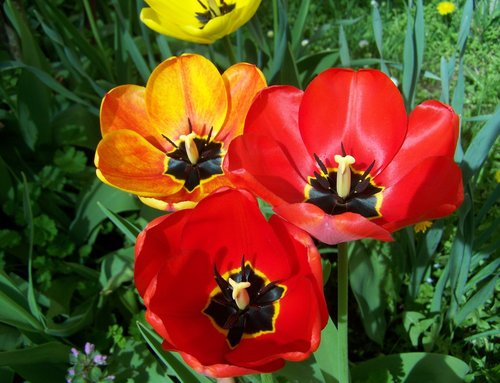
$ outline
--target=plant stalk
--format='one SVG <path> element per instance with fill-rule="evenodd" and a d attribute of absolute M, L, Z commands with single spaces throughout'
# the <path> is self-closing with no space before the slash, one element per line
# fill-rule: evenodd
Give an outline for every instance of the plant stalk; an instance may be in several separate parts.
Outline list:
<path fill-rule="evenodd" d="M 349 383 L 350 379 L 349 374 L 348 349 L 348 243 L 340 243 L 338 246 L 338 263 L 337 261 L 338 285 L 337 301 L 338 307 L 338 317 L 337 324 L 338 336 L 337 353 L 339 373 L 339 383 Z"/>

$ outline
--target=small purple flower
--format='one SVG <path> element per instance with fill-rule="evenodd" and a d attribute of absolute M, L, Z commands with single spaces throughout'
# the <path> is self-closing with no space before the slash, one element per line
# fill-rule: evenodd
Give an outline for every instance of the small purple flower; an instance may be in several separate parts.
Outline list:
<path fill-rule="evenodd" d="M 106 364 L 107 356 L 99 354 L 98 354 L 94 356 L 93 360 L 94 364 L 99 365 L 104 365 Z"/>
<path fill-rule="evenodd" d="M 70 350 L 72 354 L 74 357 L 78 357 L 79 353 L 77 349 L 75 348 L 71 348 L 71 350 Z"/>
<path fill-rule="evenodd" d="M 91 343 L 87 342 L 84 347 L 85 353 L 88 355 L 92 353 L 95 349 L 95 346 Z"/>
<path fill-rule="evenodd" d="M 71 369 L 68 369 L 68 375 L 71 377 L 75 375 L 75 370 L 73 368 L 69 368 Z"/>

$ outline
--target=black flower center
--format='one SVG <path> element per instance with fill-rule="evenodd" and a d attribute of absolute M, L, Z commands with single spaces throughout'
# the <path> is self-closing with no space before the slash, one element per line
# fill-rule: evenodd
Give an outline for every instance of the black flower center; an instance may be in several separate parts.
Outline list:
<path fill-rule="evenodd" d="M 228 331 L 226 337 L 231 347 L 237 346 L 245 334 L 251 337 L 255 337 L 265 333 L 274 332 L 274 324 L 279 311 L 279 299 L 285 294 L 285 287 L 279 285 L 278 281 L 267 282 L 266 277 L 254 270 L 249 262 L 245 263 L 242 259 L 241 269 L 230 272 L 226 280 L 221 276 L 214 265 L 214 271 L 215 279 L 219 288 L 212 293 L 208 304 L 203 312 L 211 318 L 218 328 Z M 249 282 L 250 286 L 246 289 L 249 299 L 248 305 L 244 309 L 240 309 L 232 296 L 233 288 L 228 281 L 230 279 L 237 283 L 244 282 Z"/>
<path fill-rule="evenodd" d="M 229 13 L 234 10 L 236 4 L 226 4 L 224 0 L 220 0 L 220 5 L 217 4 L 217 0 L 211 0 L 205 1 L 197 0 L 198 2 L 205 11 L 201 12 L 195 12 L 195 16 L 202 25 L 199 29 L 203 29 L 208 22 L 212 19 Z"/>
<path fill-rule="evenodd" d="M 192 142 L 195 147 L 197 159 L 194 164 L 192 158 L 189 157 L 187 145 L 186 141 L 181 140 L 178 145 L 168 138 L 163 136 L 176 148 L 172 151 L 165 154 L 169 157 L 166 173 L 180 180 L 184 181 L 184 187 L 190 192 L 200 185 L 201 181 L 209 179 L 214 176 L 223 174 L 222 165 L 222 159 L 223 155 L 221 142 L 211 141 L 212 128 L 207 137 L 193 137 Z M 192 134 L 192 129 L 190 121 L 189 126 L 190 134 Z"/>
<path fill-rule="evenodd" d="M 370 165 L 363 173 L 352 170 L 351 175 L 351 183 L 347 195 L 341 197 L 337 189 L 337 183 L 338 169 L 333 170 L 329 170 L 315 153 L 314 157 L 322 173 L 314 172 L 314 177 L 309 177 L 309 184 L 306 188 L 306 201 L 320 207 L 325 213 L 333 215 L 348 212 L 356 213 L 368 218 L 377 218 L 381 216 L 380 211 L 380 206 L 382 199 L 382 193 L 383 187 L 380 187 L 375 184 L 369 174 L 374 165 L 374 160 Z M 342 145 L 342 152 L 345 157 L 345 152 Z"/>

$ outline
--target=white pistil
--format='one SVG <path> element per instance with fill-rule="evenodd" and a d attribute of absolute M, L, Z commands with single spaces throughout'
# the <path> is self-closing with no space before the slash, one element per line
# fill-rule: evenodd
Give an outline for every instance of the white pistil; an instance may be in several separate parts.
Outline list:
<path fill-rule="evenodd" d="M 248 282 L 237 282 L 229 278 L 228 281 L 231 286 L 233 290 L 232 293 L 232 297 L 240 310 L 244 310 L 248 305 L 250 301 L 249 295 L 246 289 L 252 285 Z"/>
<path fill-rule="evenodd" d="M 183 140 L 185 144 L 185 148 L 188 158 L 193 165 L 197 163 L 199 158 L 199 154 L 198 149 L 194 140 L 196 136 L 196 134 L 192 132 L 187 135 L 182 135 L 179 137 L 182 142 Z"/>
<path fill-rule="evenodd" d="M 215 0 L 206 0 L 208 1 L 208 5 L 211 11 L 215 13 L 216 16 L 220 16 L 221 14 L 220 9 Z"/>
<path fill-rule="evenodd" d="M 350 165 L 354 164 L 355 160 L 353 156 L 347 155 L 348 156 L 335 155 L 334 159 L 338 163 L 338 167 L 336 183 L 337 193 L 339 197 L 344 198 L 349 195 L 350 190 L 351 186 L 351 172 Z"/>

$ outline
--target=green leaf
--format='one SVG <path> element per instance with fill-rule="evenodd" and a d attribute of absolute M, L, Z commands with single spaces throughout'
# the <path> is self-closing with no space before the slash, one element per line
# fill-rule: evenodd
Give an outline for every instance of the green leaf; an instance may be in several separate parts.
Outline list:
<path fill-rule="evenodd" d="M 412 302 L 417 298 L 420 286 L 441 240 L 444 230 L 441 222 L 438 222 L 433 225 L 431 229 L 426 232 L 424 240 L 419 242 L 418 254 L 415 260 L 415 264 L 412 265 L 412 269 L 410 273 L 410 282 L 407 294 L 407 298 Z"/>
<path fill-rule="evenodd" d="M 87 159 L 83 151 L 78 151 L 73 147 L 68 147 L 63 150 L 56 150 L 54 157 L 54 164 L 58 166 L 63 172 L 70 173 L 78 173 L 84 171 L 86 167 Z"/>
<path fill-rule="evenodd" d="M 99 277 L 99 281 L 102 287 L 102 291 L 105 295 L 117 289 L 122 283 L 133 280 L 134 247 L 129 247 L 131 248 L 121 249 L 106 256 L 105 256 L 101 265 L 101 272 Z"/>
<path fill-rule="evenodd" d="M 499 276 L 494 276 L 477 291 L 463 306 L 457 313 L 453 319 L 455 324 L 457 327 L 465 320 L 468 315 L 481 306 L 489 299 L 493 296 L 493 293 Z"/>
<path fill-rule="evenodd" d="M 28 184 L 24 173 L 22 173 L 23 182 L 24 186 L 23 200 L 23 204 L 25 219 L 28 225 L 28 297 L 28 303 L 31 312 L 36 319 L 45 327 L 45 319 L 42 314 L 39 307 L 35 297 L 32 275 L 32 260 L 33 254 L 34 234 L 34 230 L 33 217 L 31 209 L 31 200 L 30 200 Z"/>
<path fill-rule="evenodd" d="M 479 132 L 473 139 L 471 143 L 467 149 L 461 164 L 463 175 L 464 183 L 466 183 L 477 173 L 484 163 L 490 150 L 498 137 L 500 133 L 500 107 L 498 107 L 494 114 L 482 128 Z"/>
<path fill-rule="evenodd" d="M 335 355 L 335 351 L 337 348 L 338 339 L 337 330 L 330 317 L 326 326 L 323 330 L 321 336 L 321 342 L 319 347 L 313 355 L 320 369 L 323 376 L 323 381 L 326 383 L 337 383 L 339 380 L 339 372 L 338 359 Z"/>
<path fill-rule="evenodd" d="M 0 322 L 5 323 L 23 330 L 33 331 L 35 330 L 40 331 L 44 330 L 42 324 L 31 314 L 29 305 L 27 300 L 3 270 L 0 270 Z"/>
<path fill-rule="evenodd" d="M 365 331 L 369 337 L 378 343 L 382 344 L 387 325 L 385 318 L 386 300 L 383 294 L 383 283 L 387 276 L 386 267 L 376 254 L 363 246 L 363 244 L 358 243 L 351 255 L 349 260 L 350 284 L 361 312 L 361 317 Z"/>
<path fill-rule="evenodd" d="M 178 354 L 165 351 L 161 345 L 162 341 L 160 336 L 156 334 L 153 330 L 140 322 L 136 322 L 140 332 L 144 339 L 164 365 L 167 367 L 167 372 L 174 375 L 176 377 L 183 383 L 210 383 L 211 381 L 207 378 L 195 372 L 188 366 L 185 363 Z"/>
<path fill-rule="evenodd" d="M 78 243 L 82 243 L 90 234 L 97 225 L 107 217 L 97 203 L 99 202 L 109 210 L 117 213 L 125 211 L 138 210 L 141 205 L 137 198 L 129 194 L 101 183 L 97 178 L 81 198 L 77 206 L 76 216 L 70 226 L 70 232 L 74 240 Z"/>
<path fill-rule="evenodd" d="M 402 353 L 377 358 L 364 362 L 358 364 L 351 368 L 353 383 L 394 383 L 398 382 L 419 383 L 463 383 L 465 376 L 469 370 L 468 365 L 459 359 L 446 355 L 427 353 Z"/>
<path fill-rule="evenodd" d="M 296 53 L 301 43 L 304 30 L 306 23 L 310 5 L 311 0 L 304 0 L 300 2 L 300 7 L 291 32 L 291 52 Z"/>
<path fill-rule="evenodd" d="M 282 0 L 273 0 L 274 30 L 274 45 L 273 54 L 270 61 L 270 65 L 264 72 L 269 83 L 271 83 L 280 70 L 282 66 L 288 45 L 287 40 L 287 30 L 288 22 L 286 10 Z"/>
<path fill-rule="evenodd" d="M 95 112 L 96 115 L 98 115 L 98 110 L 95 106 L 90 104 L 86 101 L 79 97 L 74 93 L 64 87 L 46 72 L 38 68 L 31 66 L 26 65 L 22 63 L 13 61 L 4 61 L 0 63 L 0 71 L 10 70 L 22 68 L 32 73 L 42 82 L 48 87 L 57 93 L 66 98 L 86 106 L 91 110 Z"/>
<path fill-rule="evenodd" d="M 133 243 L 135 243 L 137 237 L 141 231 L 140 229 L 130 222 L 124 218 L 113 212 L 108 209 L 99 202 L 96 203 L 102 211 L 129 240 Z"/>
<path fill-rule="evenodd" d="M 67 362 L 70 349 L 70 347 L 59 342 L 54 341 L 38 345 L 11 351 L 0 352 L 0 366 L 8 366 L 41 363 L 46 363 Z"/>
<path fill-rule="evenodd" d="M 344 29 L 342 24 L 340 24 L 339 27 L 339 53 L 341 64 L 344 67 L 348 67 L 351 65 L 351 61 L 350 56 L 348 44 Z"/>

